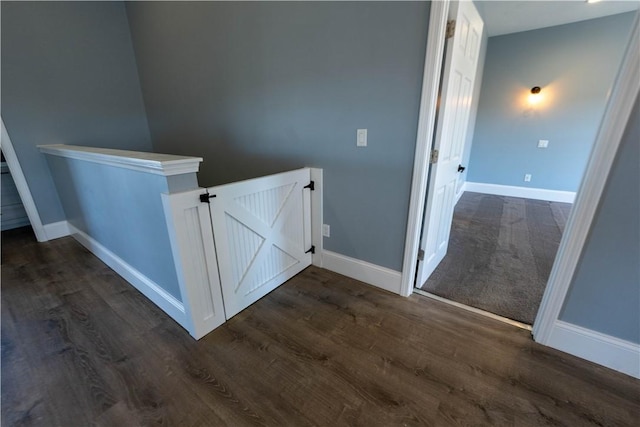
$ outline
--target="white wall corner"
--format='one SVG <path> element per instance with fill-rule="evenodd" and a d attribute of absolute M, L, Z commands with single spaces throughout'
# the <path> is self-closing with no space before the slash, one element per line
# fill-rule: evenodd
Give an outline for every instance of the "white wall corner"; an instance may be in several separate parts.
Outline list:
<path fill-rule="evenodd" d="M 472 182 L 468 181 L 465 184 L 465 191 L 502 196 L 523 198 L 530 199 L 554 202 L 573 203 L 576 196 L 576 192 L 565 191 L 536 188 L 513 186 L 485 183 Z"/>
<path fill-rule="evenodd" d="M 70 235 L 70 231 L 68 222 L 66 221 L 61 221 L 53 223 L 47 224 L 43 226 L 47 241 L 48 240 L 53 240 L 58 238 L 65 237 Z"/>
<path fill-rule="evenodd" d="M 43 242 L 48 240 L 33 198 L 12 143 L 4 124 L 3 119 L 0 117 L 1 130 L 0 145 L 10 172 L 17 189 L 35 235 L 38 242 Z"/>
<path fill-rule="evenodd" d="M 68 230 L 71 236 L 128 282 L 135 288 L 143 294 L 183 327 L 187 330 L 184 307 L 181 301 L 177 299 L 154 282 L 87 234 L 68 223 Z"/>
<path fill-rule="evenodd" d="M 560 320 L 555 320 L 547 345 L 554 348 L 640 379 L 640 344 L 633 343 Z"/>
<path fill-rule="evenodd" d="M 332 271 L 394 293 L 401 294 L 401 272 L 390 269 L 326 250 L 324 250 L 322 259 L 325 269 Z"/>

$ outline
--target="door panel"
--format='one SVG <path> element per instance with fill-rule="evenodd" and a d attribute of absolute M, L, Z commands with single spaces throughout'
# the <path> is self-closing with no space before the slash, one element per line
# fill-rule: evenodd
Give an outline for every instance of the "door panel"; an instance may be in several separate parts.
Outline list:
<path fill-rule="evenodd" d="M 310 170 L 307 168 L 290 172 L 209 188 L 208 193 L 216 196 L 211 199 L 210 208 L 219 267 L 220 278 L 227 320 L 311 264 L 310 239 L 310 190 L 304 188 L 310 181 Z"/>
<path fill-rule="evenodd" d="M 468 128 L 471 104 L 483 27 L 483 23 L 472 2 L 464 1 L 451 4 L 449 19 L 455 19 L 456 25 L 454 36 L 447 43 L 439 113 L 434 142 L 434 149 L 439 151 L 439 160 L 431 166 L 422 235 L 420 247 L 424 252 L 424 260 L 419 262 L 416 286 L 421 287 L 444 257 L 447 251 L 459 172 L 457 167 L 460 163 Z"/>

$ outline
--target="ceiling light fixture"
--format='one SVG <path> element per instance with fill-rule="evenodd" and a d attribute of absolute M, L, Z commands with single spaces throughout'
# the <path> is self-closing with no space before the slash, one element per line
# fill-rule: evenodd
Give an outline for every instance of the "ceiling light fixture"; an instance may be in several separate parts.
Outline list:
<path fill-rule="evenodd" d="M 529 103 L 532 107 L 533 106 L 540 103 L 542 97 L 541 93 L 541 89 L 539 86 L 535 86 L 531 89 L 529 97 Z"/>

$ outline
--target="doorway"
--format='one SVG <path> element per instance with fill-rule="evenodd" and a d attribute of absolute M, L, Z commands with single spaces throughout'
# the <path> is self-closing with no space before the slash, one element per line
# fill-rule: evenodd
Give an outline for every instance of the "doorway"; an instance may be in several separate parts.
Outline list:
<path fill-rule="evenodd" d="M 517 203 L 514 201 L 505 201 L 504 195 L 499 194 L 498 194 L 491 195 L 495 198 L 501 198 L 503 199 L 499 201 L 502 203 L 505 204 L 510 204 Z M 562 223 L 558 224 L 557 223 L 558 228 L 562 228 L 563 224 Z M 523 200 L 527 200 L 526 199 L 520 198 L 520 202 L 526 204 Z M 625 41 L 620 41 L 622 46 L 626 45 Z M 532 317 L 530 314 L 528 322 L 526 323 L 531 323 L 531 319 Z M 552 255 L 551 254 L 551 259 L 552 259 L 551 263 L 553 263 L 553 259 L 555 259 L 556 258 Z M 595 136 L 595 130 L 592 136 L 592 141 Z M 602 109 L 604 109 L 604 106 L 605 102 L 601 103 L 603 104 Z M 534 316 L 535 318 L 535 311 L 537 311 L 538 310 L 534 310 L 533 318 Z M 473 162 L 469 167 L 473 168 Z M 600 120 L 600 118 L 599 117 L 597 120 L 598 124 Z M 566 217 L 563 221 L 561 218 L 561 222 L 566 221 Z M 612 81 L 614 76 L 611 76 L 611 81 Z M 537 298 L 541 298 L 541 294 L 540 296 Z M 586 164 L 586 159 L 584 163 Z M 557 242 L 556 244 L 556 249 L 557 247 Z M 485 90 L 483 87 L 483 91 Z M 539 303 L 539 299 L 538 299 L 538 303 Z"/>

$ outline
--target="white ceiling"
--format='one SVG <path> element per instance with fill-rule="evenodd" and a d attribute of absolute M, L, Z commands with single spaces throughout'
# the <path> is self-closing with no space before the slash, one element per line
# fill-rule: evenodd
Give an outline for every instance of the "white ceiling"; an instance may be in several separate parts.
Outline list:
<path fill-rule="evenodd" d="M 640 0 L 631 0 L 621 1 L 605 0 L 595 3 L 588 3 L 584 0 L 552 1 L 529 1 L 521 0 L 501 1 L 481 0 L 475 2 L 484 20 L 489 36 L 493 36 L 542 28 L 601 17 L 626 12 L 637 10 L 640 4 Z"/>

